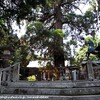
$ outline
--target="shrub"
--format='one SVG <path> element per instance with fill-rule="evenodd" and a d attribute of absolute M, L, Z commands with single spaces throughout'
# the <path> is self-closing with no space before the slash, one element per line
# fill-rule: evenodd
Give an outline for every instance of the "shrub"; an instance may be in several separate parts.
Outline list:
<path fill-rule="evenodd" d="M 35 75 L 31 75 L 33 76 L 29 76 L 27 77 L 28 81 L 36 81 L 36 79 Z"/>

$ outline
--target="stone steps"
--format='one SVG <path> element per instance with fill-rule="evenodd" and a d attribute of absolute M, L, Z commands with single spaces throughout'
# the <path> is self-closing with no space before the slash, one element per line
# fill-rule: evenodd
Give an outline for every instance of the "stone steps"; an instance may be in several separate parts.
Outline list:
<path fill-rule="evenodd" d="M 34 95 L 32 94 L 37 95 L 45 95 L 43 94 L 48 95 L 88 95 L 92 94 L 90 95 L 98 94 L 96 95 L 100 94 L 100 87 L 94 87 L 90 88 L 67 88 L 63 89 L 57 88 L 59 89 L 53 88 L 55 89 L 51 88 L 6 88 L 1 92 L 3 93 L 10 94 L 8 93 L 15 94 L 25 94 Z"/>
<path fill-rule="evenodd" d="M 44 87 L 42 88 L 79 88 L 94 87 L 100 87 L 100 80 L 95 80 L 97 81 L 39 81 L 31 82 L 33 81 L 28 82 L 30 81 L 26 81 L 12 82 L 7 82 L 8 84 L 7 88 L 8 87 L 13 87 L 22 88 L 26 87 L 31 88 L 33 87 L 36 88 L 34 87 L 38 88 L 36 87 L 40 88 Z"/>
<path fill-rule="evenodd" d="M 20 98 L 21 95 L 22 97 L 27 99 L 24 100 L 36 100 L 38 97 L 38 100 L 100 100 L 100 81 L 98 80 L 94 80 L 96 81 L 72 81 L 74 82 L 70 81 L 43 81 L 31 82 L 25 81 L 13 82 L 7 82 L 6 85 L 1 87 L 1 94 L 5 96 L 11 97 L 12 96 L 16 96 L 14 97 L 18 96 Z M 33 97 L 34 99 L 31 98 Z M 17 98 L 15 99 L 17 100 Z M 20 100 L 19 98 L 18 100 Z M 42 98 L 43 97 L 45 98 Z"/>

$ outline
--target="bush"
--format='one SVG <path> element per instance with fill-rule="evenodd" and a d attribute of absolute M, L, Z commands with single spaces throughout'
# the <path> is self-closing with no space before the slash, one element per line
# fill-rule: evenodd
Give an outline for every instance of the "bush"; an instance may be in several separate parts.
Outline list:
<path fill-rule="evenodd" d="M 27 77 L 28 81 L 36 81 L 36 79 L 35 75 L 31 75 L 33 76 L 29 76 Z"/>

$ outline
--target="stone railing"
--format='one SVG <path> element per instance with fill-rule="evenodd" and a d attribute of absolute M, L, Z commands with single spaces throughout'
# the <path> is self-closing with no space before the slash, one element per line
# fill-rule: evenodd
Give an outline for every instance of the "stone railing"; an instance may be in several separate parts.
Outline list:
<path fill-rule="evenodd" d="M 82 65 L 84 65 L 86 70 L 85 70 L 87 75 L 86 75 L 89 80 L 96 80 L 96 79 L 100 80 L 100 61 L 91 61 L 90 60 L 82 62 Z"/>
<path fill-rule="evenodd" d="M 7 83 L 8 82 L 14 82 L 19 80 L 20 67 L 20 63 L 15 63 L 17 64 L 11 65 L 8 67 L 4 68 L 0 70 L 0 85 L 3 85 Z"/>

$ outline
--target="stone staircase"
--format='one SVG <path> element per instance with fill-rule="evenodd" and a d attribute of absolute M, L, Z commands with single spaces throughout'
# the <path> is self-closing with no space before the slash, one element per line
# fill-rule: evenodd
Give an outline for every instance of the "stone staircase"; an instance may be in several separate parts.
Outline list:
<path fill-rule="evenodd" d="M 96 80 L 91 76 L 93 76 L 92 73 L 89 73 L 88 78 L 89 76 L 90 82 L 89 80 L 71 81 L 67 80 L 49 81 L 32 81 L 34 82 L 23 81 L 19 80 L 19 76 L 20 64 L 18 63 L 15 64 L 9 67 L 5 68 L 1 70 L 0 71 L 0 100 L 24 100 L 22 99 L 27 100 L 100 100 L 100 80 Z M 90 61 L 87 65 L 91 65 Z M 90 72 L 92 71 L 87 71 Z M 89 68 L 88 70 L 90 70 Z"/>
<path fill-rule="evenodd" d="M 42 81 L 30 82 L 26 81 L 12 82 L 8 82 L 4 84 L 3 85 L 5 86 L 1 86 L 0 92 L 1 92 L 0 96 L 0 100 L 5 100 L 1 98 L 10 98 L 10 100 L 23 100 L 21 99 L 28 100 L 100 100 L 100 82 L 99 80 L 91 81 L 66 81 L 68 80 L 64 81 L 65 80 L 61 81 L 60 80 L 58 81 Z"/>

